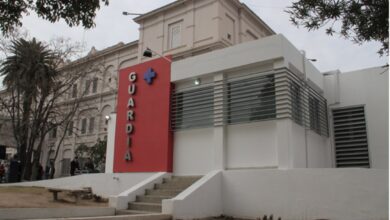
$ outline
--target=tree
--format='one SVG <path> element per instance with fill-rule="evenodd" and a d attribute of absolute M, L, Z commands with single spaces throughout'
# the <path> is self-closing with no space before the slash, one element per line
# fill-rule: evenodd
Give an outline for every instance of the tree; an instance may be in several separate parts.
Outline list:
<path fill-rule="evenodd" d="M 31 129 L 31 126 L 40 127 L 43 121 L 34 120 L 34 117 L 39 116 L 32 113 L 33 107 L 41 112 L 45 110 L 46 99 L 50 96 L 54 84 L 54 79 L 58 74 L 54 64 L 55 58 L 54 54 L 34 38 L 33 40 L 29 41 L 22 39 L 17 40 L 12 43 L 11 51 L 12 55 L 6 58 L 6 60 L 1 64 L 0 73 L 4 78 L 4 83 L 11 93 L 7 100 L 11 107 L 8 111 L 12 121 L 13 131 L 17 146 L 22 169 L 30 161 L 26 158 L 31 158 L 32 151 L 31 146 L 35 141 L 39 134 L 39 130 Z"/>
<path fill-rule="evenodd" d="M 293 24 L 297 26 L 302 26 L 306 28 L 310 31 L 325 27 L 327 35 L 332 35 L 337 33 L 346 38 L 351 40 L 357 44 L 361 44 L 368 41 L 379 41 L 382 45 L 378 52 L 380 55 L 389 54 L 389 50 L 388 46 L 389 42 L 389 34 L 388 15 L 389 4 L 388 0 L 300 0 L 292 4 L 287 11 L 290 15 L 290 19 Z M 337 22 L 341 20 L 341 24 Z"/>
<path fill-rule="evenodd" d="M 77 66 L 71 65 L 63 66 L 66 61 L 80 51 L 79 44 L 73 44 L 68 40 L 60 38 L 52 41 L 50 44 L 44 44 L 33 39 L 29 40 L 20 39 L 11 41 L 11 46 L 3 46 L 3 48 L 9 48 L 9 53 L 5 60 L 0 64 L 0 74 L 5 76 L 5 80 L 6 91 L 0 98 L 0 112 L 5 112 L 12 124 L 13 136 L 16 141 L 17 148 L 23 171 L 23 179 L 30 180 L 39 165 L 42 147 L 47 136 L 51 132 L 58 130 L 59 141 L 55 147 L 55 160 L 59 150 L 65 138 L 66 132 L 70 127 L 80 105 L 80 99 L 69 99 L 69 92 L 74 84 L 92 70 L 90 65 Z M 82 98 L 84 93 L 77 96 Z"/>
<path fill-rule="evenodd" d="M 90 0 L 86 1 L 80 0 L 71 0 L 73 1 L 63 0 L 50 1 L 44 0 L 10 0 L 6 1 L 0 1 L 0 29 L 4 34 L 9 33 L 15 28 L 22 25 L 21 18 L 22 20 L 23 15 L 27 15 L 32 12 L 34 12 L 40 17 L 53 23 L 63 19 L 70 27 L 82 24 L 84 28 L 92 28 L 95 24 L 93 20 L 96 16 L 96 12 L 100 7 L 101 3 L 108 6 L 109 0 Z"/>
<path fill-rule="evenodd" d="M 77 148 L 74 154 L 80 158 L 82 158 L 86 157 L 91 159 L 95 167 L 102 168 L 103 168 L 105 164 L 106 150 L 107 143 L 104 139 L 103 141 L 99 139 L 98 139 L 96 143 L 93 146 L 89 147 L 88 146 L 84 144 L 80 144 Z"/>

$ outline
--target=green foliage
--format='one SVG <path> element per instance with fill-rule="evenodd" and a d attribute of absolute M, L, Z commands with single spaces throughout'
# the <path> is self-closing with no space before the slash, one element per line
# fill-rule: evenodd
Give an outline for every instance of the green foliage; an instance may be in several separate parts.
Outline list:
<path fill-rule="evenodd" d="M 377 52 L 381 55 L 389 55 L 388 40 L 389 33 L 388 16 L 389 3 L 388 0 L 300 0 L 292 4 L 287 11 L 290 15 L 290 19 L 293 24 L 297 26 L 302 26 L 306 28 L 310 31 L 325 27 L 327 35 L 332 35 L 337 33 L 344 37 L 349 39 L 358 44 L 369 41 L 377 41 L 381 43 L 383 47 Z M 341 25 L 336 22 L 341 21 Z"/>
<path fill-rule="evenodd" d="M 87 145 L 83 144 L 79 145 L 75 151 L 75 155 L 79 157 L 80 158 L 91 158 L 92 161 L 95 166 L 95 167 L 99 167 L 105 164 L 106 148 L 107 144 L 105 140 L 101 141 L 102 140 L 98 140 L 93 146 L 89 147 Z"/>
<path fill-rule="evenodd" d="M 40 17 L 53 23 L 63 19 L 70 27 L 82 24 L 84 28 L 92 28 L 95 24 L 93 20 L 96 16 L 96 12 L 100 7 L 101 2 L 108 6 L 109 0 L 87 0 L 58 0 L 54 1 L 40 0 L 7 0 L 5 1 L 0 1 L 0 28 L 3 33 L 6 34 L 13 30 L 16 27 L 22 25 L 21 20 L 23 15 L 27 15 L 31 12 L 35 12 Z"/>
<path fill-rule="evenodd" d="M 0 75 L 4 77 L 4 84 L 8 87 L 18 87 L 26 96 L 30 95 L 34 96 L 38 90 L 45 90 L 49 89 L 53 82 L 53 78 L 57 76 L 58 73 L 54 64 L 56 58 L 53 52 L 47 48 L 40 42 L 34 38 L 30 41 L 20 39 L 13 41 L 10 51 L 11 53 L 1 65 L 0 71 Z"/>

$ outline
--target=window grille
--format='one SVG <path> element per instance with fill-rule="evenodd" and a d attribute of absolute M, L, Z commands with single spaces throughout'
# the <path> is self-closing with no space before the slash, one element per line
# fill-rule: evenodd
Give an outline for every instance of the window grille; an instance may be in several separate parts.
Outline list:
<path fill-rule="evenodd" d="M 256 72 L 252 74 L 216 81 L 198 87 L 187 88 L 172 92 L 171 121 L 171 126 L 173 130 L 201 127 L 226 125 L 240 123 L 247 123 L 257 121 L 288 118 L 300 125 L 312 130 L 320 135 L 328 136 L 328 124 L 326 99 L 319 93 L 309 86 L 309 84 L 285 68 L 265 72 Z"/>
<path fill-rule="evenodd" d="M 274 75 L 266 75 L 264 76 L 258 76 L 245 79 L 241 79 L 231 82 L 227 84 L 228 89 L 227 90 L 228 97 L 227 101 L 228 109 L 227 114 L 227 118 L 228 124 L 232 124 L 236 123 L 262 120 L 276 117 L 275 98 L 275 92 Z"/>
<path fill-rule="evenodd" d="M 335 145 L 336 163 L 336 167 L 359 167 L 370 168 L 367 133 L 364 106 L 358 107 L 352 107 L 337 109 L 332 110 L 333 119 L 334 141 Z"/>
<path fill-rule="evenodd" d="M 213 126 L 213 87 L 208 86 L 200 88 L 195 88 L 185 91 L 180 91 L 174 94 L 172 108 L 172 126 L 176 129 L 182 129 L 191 128 Z"/>

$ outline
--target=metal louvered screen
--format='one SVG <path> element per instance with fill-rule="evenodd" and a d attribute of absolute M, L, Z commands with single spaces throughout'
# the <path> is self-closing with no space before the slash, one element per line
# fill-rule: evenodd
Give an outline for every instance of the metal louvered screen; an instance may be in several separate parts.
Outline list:
<path fill-rule="evenodd" d="M 176 129 L 181 129 L 213 126 L 213 106 L 214 102 L 213 91 L 213 86 L 206 86 L 186 91 L 177 92 L 174 96 L 172 106 L 172 112 L 171 122 L 172 126 Z"/>
<path fill-rule="evenodd" d="M 227 90 L 228 97 L 227 102 L 228 109 L 227 114 L 227 120 L 228 124 L 264 120 L 272 118 L 276 118 L 275 90 L 274 75 L 270 74 L 270 75 L 259 76 L 243 79 L 241 79 L 228 83 Z"/>
<path fill-rule="evenodd" d="M 332 109 L 333 117 L 334 139 L 336 155 L 336 167 L 360 167 L 369 168 L 370 166 L 367 135 L 364 106 L 354 107 L 338 109 Z"/>
<path fill-rule="evenodd" d="M 288 69 L 284 68 L 270 71 L 253 73 L 248 75 L 231 77 L 198 86 L 194 86 L 176 90 L 172 92 L 171 115 L 171 126 L 173 130 L 226 125 L 258 121 L 288 118 L 305 127 L 308 128 L 321 135 L 328 136 L 327 104 L 325 98 L 313 89 L 303 80 L 289 71 Z"/>

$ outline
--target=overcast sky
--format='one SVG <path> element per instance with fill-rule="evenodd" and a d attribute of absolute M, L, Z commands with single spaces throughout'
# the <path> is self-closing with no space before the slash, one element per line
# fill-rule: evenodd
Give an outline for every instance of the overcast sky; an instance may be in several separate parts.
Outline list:
<path fill-rule="evenodd" d="M 308 58 L 314 58 L 318 60 L 313 64 L 321 71 L 325 71 L 337 69 L 344 71 L 359 69 L 368 67 L 384 65 L 388 63 L 388 57 L 380 57 L 377 53 L 381 44 L 372 42 L 361 45 L 357 45 L 347 40 L 344 40 L 337 36 L 329 36 L 324 33 L 324 30 L 309 32 L 303 28 L 298 29 L 289 22 L 289 17 L 284 11 L 291 3 L 291 1 L 285 0 L 240 0 L 246 4 L 277 33 L 280 33 L 287 37 L 299 50 L 305 50 Z M 69 28 L 63 21 L 54 24 L 40 19 L 34 14 L 23 18 L 23 27 L 29 31 L 31 36 L 42 40 L 47 41 L 54 37 L 59 36 L 69 37 L 75 41 L 85 41 L 88 51 L 93 45 L 99 50 L 113 45 L 121 41 L 125 43 L 138 39 L 138 24 L 132 21 L 133 16 L 123 16 L 122 11 L 138 13 L 144 13 L 170 3 L 174 0 L 149 0 L 145 1 L 133 0 L 111 0 L 108 7 L 103 6 L 98 13 L 96 19 L 96 27 L 89 30 L 85 30 L 80 27 Z"/>

